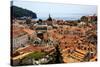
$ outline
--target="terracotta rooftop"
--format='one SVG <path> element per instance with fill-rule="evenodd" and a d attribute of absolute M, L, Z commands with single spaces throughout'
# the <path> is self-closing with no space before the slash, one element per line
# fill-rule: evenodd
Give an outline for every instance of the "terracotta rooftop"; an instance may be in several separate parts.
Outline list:
<path fill-rule="evenodd" d="M 26 53 L 36 51 L 43 51 L 41 50 L 45 51 L 46 49 L 47 52 L 55 48 L 52 46 L 47 47 L 49 46 L 38 46 L 28 45 L 28 46 L 21 49 L 15 50 L 22 53 Z"/>
<path fill-rule="evenodd" d="M 31 35 L 36 31 L 33 30 L 24 28 L 23 31 L 24 31 L 28 34 Z"/>
<path fill-rule="evenodd" d="M 12 31 L 13 38 L 14 38 L 27 34 L 26 32 L 25 32 L 21 29 L 17 29 Z"/>

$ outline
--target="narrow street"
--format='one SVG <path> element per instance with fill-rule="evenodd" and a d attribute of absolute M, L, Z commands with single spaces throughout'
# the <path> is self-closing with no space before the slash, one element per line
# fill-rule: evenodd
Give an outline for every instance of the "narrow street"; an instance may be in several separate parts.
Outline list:
<path fill-rule="evenodd" d="M 55 63 L 62 63 L 62 58 L 59 50 L 59 46 L 57 44 L 56 49 L 56 55 L 55 59 L 56 57 Z"/>

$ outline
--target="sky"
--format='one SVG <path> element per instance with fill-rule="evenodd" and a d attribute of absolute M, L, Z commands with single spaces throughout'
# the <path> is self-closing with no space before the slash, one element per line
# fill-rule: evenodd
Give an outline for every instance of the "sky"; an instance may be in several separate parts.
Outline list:
<path fill-rule="evenodd" d="M 83 15 L 90 15 L 97 14 L 97 6 L 93 5 L 80 5 L 70 4 L 66 4 L 52 3 L 40 2 L 26 1 L 17 1 L 15 0 L 13 3 L 13 5 L 21 7 L 25 9 L 31 10 L 32 11 L 36 13 L 37 15 L 37 17 L 48 17 L 49 13 L 52 17 L 79 17 Z"/>

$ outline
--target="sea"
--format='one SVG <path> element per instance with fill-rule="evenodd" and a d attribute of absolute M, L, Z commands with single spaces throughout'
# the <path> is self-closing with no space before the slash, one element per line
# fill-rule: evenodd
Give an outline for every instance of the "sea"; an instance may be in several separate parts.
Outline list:
<path fill-rule="evenodd" d="M 67 21 L 68 20 L 78 20 L 82 17 L 52 17 L 52 19 L 61 20 Z M 49 18 L 47 17 L 38 17 L 35 19 L 33 17 L 33 20 L 39 20 L 39 19 L 46 20 Z"/>

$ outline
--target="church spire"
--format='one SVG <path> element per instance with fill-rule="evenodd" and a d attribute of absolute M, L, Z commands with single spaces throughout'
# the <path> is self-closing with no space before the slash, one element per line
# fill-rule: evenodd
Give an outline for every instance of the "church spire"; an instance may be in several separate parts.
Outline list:
<path fill-rule="evenodd" d="M 46 20 L 51 21 L 52 21 L 52 19 L 49 13 L 49 18 Z"/>
<path fill-rule="evenodd" d="M 49 13 L 49 18 L 51 18 L 50 14 Z"/>

